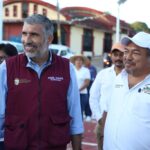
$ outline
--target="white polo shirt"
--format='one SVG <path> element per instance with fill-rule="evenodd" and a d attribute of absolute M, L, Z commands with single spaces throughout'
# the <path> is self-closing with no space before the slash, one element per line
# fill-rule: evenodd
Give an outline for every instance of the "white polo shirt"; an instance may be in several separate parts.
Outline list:
<path fill-rule="evenodd" d="M 90 81 L 91 76 L 90 78 L 90 73 L 89 69 L 83 66 L 78 70 L 77 70 L 75 66 L 75 70 L 77 79 L 78 88 L 80 89 L 80 88 L 83 84 L 86 79 L 89 79 Z M 80 90 L 80 94 L 87 94 L 87 88 L 83 89 L 81 92 Z"/>
<path fill-rule="evenodd" d="M 104 110 L 108 109 L 107 103 L 109 103 L 111 90 L 112 90 L 112 86 L 114 81 L 116 77 L 116 73 L 114 69 L 114 65 L 112 66 L 107 68 L 100 71 L 97 75 L 94 81 L 90 90 L 90 100 L 89 98 L 90 105 L 92 112 L 92 113 L 96 118 L 97 121 L 101 118 L 104 111 Z"/>
<path fill-rule="evenodd" d="M 150 75 L 146 77 L 143 81 L 139 83 L 130 89 L 129 90 L 128 83 L 128 76 L 127 74 L 124 70 L 122 73 L 118 75 L 115 81 L 113 92 L 111 98 L 111 104 L 108 112 L 105 126 L 104 137 L 104 150 L 150 150 Z"/>

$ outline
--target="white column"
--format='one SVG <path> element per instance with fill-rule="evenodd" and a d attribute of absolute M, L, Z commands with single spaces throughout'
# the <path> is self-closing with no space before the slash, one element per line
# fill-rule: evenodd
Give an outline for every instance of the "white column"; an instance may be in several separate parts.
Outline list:
<path fill-rule="evenodd" d="M 119 42 L 120 38 L 120 4 L 118 4 L 118 9 L 116 21 L 116 42 Z"/>
<path fill-rule="evenodd" d="M 125 2 L 127 1 L 125 0 L 118 0 L 117 5 L 118 5 L 118 9 L 116 21 L 116 42 L 119 42 L 120 40 L 120 5 L 124 3 Z"/>
<path fill-rule="evenodd" d="M 3 37 L 3 0 L 0 0 L 0 41 L 2 41 Z"/>
<path fill-rule="evenodd" d="M 59 0 L 57 0 L 57 34 L 58 40 L 58 44 L 61 44 L 61 32 L 60 19 L 60 11 L 59 4 Z"/>

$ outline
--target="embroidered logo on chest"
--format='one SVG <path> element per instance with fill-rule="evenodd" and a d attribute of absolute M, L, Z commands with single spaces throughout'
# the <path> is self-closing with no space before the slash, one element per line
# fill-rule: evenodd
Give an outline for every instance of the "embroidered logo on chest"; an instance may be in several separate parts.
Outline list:
<path fill-rule="evenodd" d="M 144 86 L 141 90 L 141 92 L 143 92 L 147 94 L 150 94 L 150 84 L 148 84 Z"/>
<path fill-rule="evenodd" d="M 32 80 L 24 79 L 15 78 L 14 81 L 14 85 L 16 85 L 16 86 L 22 83 L 30 83 L 31 81 Z"/>
<path fill-rule="evenodd" d="M 50 76 L 49 75 L 48 80 L 54 81 L 58 81 L 59 82 L 65 79 L 62 77 L 54 76 Z"/>

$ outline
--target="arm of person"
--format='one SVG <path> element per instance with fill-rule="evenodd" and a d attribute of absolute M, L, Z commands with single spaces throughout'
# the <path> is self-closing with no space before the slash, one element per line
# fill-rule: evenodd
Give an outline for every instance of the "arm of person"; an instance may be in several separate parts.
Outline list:
<path fill-rule="evenodd" d="M 76 76 L 74 68 L 72 64 L 70 64 L 70 83 L 67 96 L 68 106 L 69 115 L 70 115 L 72 119 L 70 123 L 70 129 L 71 139 L 73 150 L 80 150 L 81 148 L 81 140 L 82 134 L 84 131 L 82 117 L 81 112 L 80 97 L 77 83 Z"/>
<path fill-rule="evenodd" d="M 104 112 L 101 119 L 97 122 L 100 124 L 101 124 L 102 128 L 102 136 L 104 136 L 104 129 L 107 115 L 107 112 L 105 110 Z"/>
<path fill-rule="evenodd" d="M 84 81 L 82 85 L 80 86 L 79 91 L 81 91 L 88 87 L 89 86 L 91 77 L 90 72 L 88 68 L 84 68 L 84 72 L 83 77 L 84 75 Z"/>
<path fill-rule="evenodd" d="M 72 146 L 73 150 L 81 150 L 81 144 L 82 138 L 82 134 L 75 134 L 77 135 L 73 135 L 71 136 Z"/>
<path fill-rule="evenodd" d="M 7 83 L 6 85 L 7 81 L 6 69 L 6 65 L 5 60 L 0 66 L 0 97 L 1 95 L 0 100 L 0 141 L 3 141 L 4 139 L 4 126 L 5 110 L 5 104 L 6 106 L 5 102 L 7 90 Z"/>
<path fill-rule="evenodd" d="M 89 79 L 85 79 L 82 85 L 79 90 L 80 91 L 85 90 L 83 89 L 87 88 L 90 83 L 90 80 Z"/>

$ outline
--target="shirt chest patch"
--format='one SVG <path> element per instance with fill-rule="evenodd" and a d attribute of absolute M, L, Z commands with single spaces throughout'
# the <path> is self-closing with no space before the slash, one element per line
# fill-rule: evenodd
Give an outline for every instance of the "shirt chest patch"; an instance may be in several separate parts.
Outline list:
<path fill-rule="evenodd" d="M 123 84 L 115 84 L 115 88 L 122 88 L 123 86 Z"/>
<path fill-rule="evenodd" d="M 22 79 L 16 78 L 14 80 L 14 85 L 18 86 L 18 85 L 23 83 L 26 84 L 31 82 L 31 80 L 26 79 Z"/>
<path fill-rule="evenodd" d="M 64 78 L 60 76 L 50 76 L 49 75 L 48 80 L 53 81 L 60 82 L 64 80 Z"/>
<path fill-rule="evenodd" d="M 150 94 L 150 84 L 146 84 L 140 91 L 141 92 L 148 94 Z"/>

